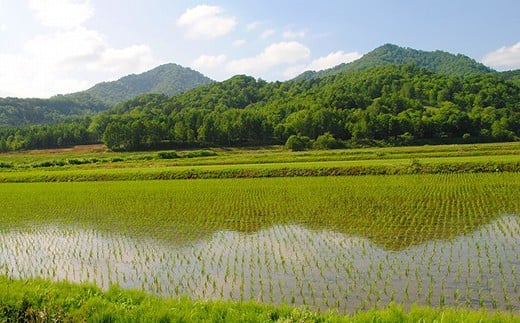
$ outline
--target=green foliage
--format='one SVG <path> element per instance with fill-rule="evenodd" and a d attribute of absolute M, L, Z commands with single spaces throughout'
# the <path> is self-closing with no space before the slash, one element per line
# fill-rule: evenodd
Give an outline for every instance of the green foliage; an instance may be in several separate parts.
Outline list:
<path fill-rule="evenodd" d="M 309 137 L 305 136 L 297 135 L 291 135 L 287 140 L 285 144 L 285 148 L 294 151 L 302 151 L 308 149 L 310 146 L 310 141 Z"/>
<path fill-rule="evenodd" d="M 176 151 L 161 151 L 157 153 L 157 154 L 160 159 L 172 159 L 179 158 L 179 156 Z"/>
<path fill-rule="evenodd" d="M 71 141 L 75 144 L 102 141 L 111 149 L 129 151 L 153 149 L 161 150 L 215 146 L 250 146 L 284 144 L 291 135 L 307 136 L 313 141 L 328 131 L 336 140 L 351 146 L 379 143 L 385 145 L 435 144 L 467 142 L 470 137 L 472 142 L 511 141 L 520 140 L 520 87 L 496 74 L 484 74 L 464 76 L 449 76 L 434 73 L 414 65 L 389 65 L 355 72 L 343 73 L 323 78 L 296 82 L 277 82 L 271 83 L 240 75 L 223 82 L 209 84 L 170 98 L 164 95 L 150 94 L 139 96 L 119 104 L 110 111 L 76 123 L 82 125 L 73 127 L 82 136 L 55 135 L 66 126 L 0 129 L 0 148 L 5 151 L 47 147 L 60 147 Z"/>
<path fill-rule="evenodd" d="M 31 99 L 9 98 L 0 98 L 0 128 L 11 127 L 19 127 L 33 125 L 38 125 L 53 124 L 90 115 L 109 109 L 109 106 L 90 96 L 84 95 L 73 98 L 62 96 L 56 96 L 49 99 Z"/>
<path fill-rule="evenodd" d="M 341 148 L 341 143 L 337 141 L 334 137 L 330 132 L 326 132 L 326 133 L 317 137 L 313 144 L 313 148 L 316 149 L 320 150 L 333 149 Z"/>

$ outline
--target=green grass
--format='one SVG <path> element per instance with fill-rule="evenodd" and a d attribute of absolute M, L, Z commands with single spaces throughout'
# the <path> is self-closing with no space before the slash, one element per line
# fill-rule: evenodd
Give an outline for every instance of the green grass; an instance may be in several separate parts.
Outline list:
<path fill-rule="evenodd" d="M 385 309 L 362 312 L 350 315 L 341 315 L 332 312 L 320 313 L 310 311 L 306 309 L 283 306 L 262 305 L 254 302 L 193 301 L 187 298 L 163 299 L 137 291 L 125 290 L 116 287 L 104 292 L 92 285 L 76 285 L 64 282 L 54 283 L 43 280 L 13 280 L 0 277 L 0 320 L 7 322 L 23 321 L 28 322 L 161 322 L 514 322 L 520 320 L 518 313 L 508 313 L 458 309 L 438 309 L 414 306 L 408 312 L 401 307 L 393 305 Z"/>
<path fill-rule="evenodd" d="M 52 150 L 7 154 L 0 154 L 0 182 L 49 181 L 147 180 L 162 179 L 261 177 L 349 175 L 466 172 L 520 171 L 520 143 L 496 143 L 494 144 L 378 148 L 320 151 L 292 152 L 276 147 L 253 149 L 218 149 L 202 151 L 124 153 L 116 153 L 104 151 L 102 146 L 90 146 L 67 150 Z M 164 159 L 165 155 L 177 156 L 180 158 Z"/>

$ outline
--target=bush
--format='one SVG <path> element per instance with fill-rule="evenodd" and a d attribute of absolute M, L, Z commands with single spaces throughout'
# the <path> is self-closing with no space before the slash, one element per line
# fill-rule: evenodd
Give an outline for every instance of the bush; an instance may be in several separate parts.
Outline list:
<path fill-rule="evenodd" d="M 313 145 L 313 148 L 316 149 L 322 150 L 333 149 L 341 148 L 341 143 L 333 137 L 333 135 L 329 132 L 327 132 L 322 135 L 318 136 Z"/>
<path fill-rule="evenodd" d="M 172 159 L 179 158 L 179 156 L 176 151 L 162 151 L 157 153 L 160 160 L 161 159 Z"/>
<path fill-rule="evenodd" d="M 302 151 L 309 148 L 310 144 L 310 138 L 306 136 L 296 135 L 291 135 L 287 140 L 285 144 L 285 148 L 294 151 Z"/>
<path fill-rule="evenodd" d="M 209 150 L 199 150 L 195 151 L 191 151 L 186 153 L 181 157 L 186 158 L 203 157 L 216 156 L 217 154 L 216 152 Z"/>

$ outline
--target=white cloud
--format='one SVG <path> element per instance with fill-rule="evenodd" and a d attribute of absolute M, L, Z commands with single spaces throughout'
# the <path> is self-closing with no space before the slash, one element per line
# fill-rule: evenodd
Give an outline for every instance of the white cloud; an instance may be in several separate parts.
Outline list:
<path fill-rule="evenodd" d="M 130 73 L 141 73 L 154 67 L 159 64 L 154 57 L 150 48 L 146 45 L 132 45 L 121 49 L 111 48 L 105 48 L 96 60 L 93 60 L 85 65 L 89 70 L 97 72 L 109 72 L 112 76 L 117 78 Z"/>
<path fill-rule="evenodd" d="M 273 29 L 268 29 L 263 32 L 262 33 L 260 37 L 263 39 L 269 38 L 271 36 L 275 34 L 275 30 Z"/>
<path fill-rule="evenodd" d="M 194 62 L 193 60 L 192 66 L 196 69 L 210 69 L 215 68 L 222 65 L 227 59 L 228 58 L 224 55 L 218 55 L 214 56 L 208 55 L 200 55 Z"/>
<path fill-rule="evenodd" d="M 509 47 L 502 47 L 486 55 L 483 59 L 483 63 L 492 67 L 502 69 L 520 69 L 520 42 L 519 42 Z"/>
<path fill-rule="evenodd" d="M 248 42 L 246 40 L 242 39 L 237 39 L 239 40 L 235 40 L 232 44 L 234 45 L 232 46 L 239 47 L 244 45 Z"/>
<path fill-rule="evenodd" d="M 72 27 L 79 26 L 92 17 L 94 13 L 94 9 L 90 4 L 89 0 L 78 1 L 70 0 L 29 0 L 29 7 L 33 12 L 38 21 L 44 26 L 53 27 Z"/>
<path fill-rule="evenodd" d="M 3 24 L 0 24 L 0 32 L 4 32 L 7 31 L 8 28 L 6 24 L 5 23 L 1 23 Z"/>
<path fill-rule="evenodd" d="M 264 72 L 273 67 L 284 64 L 293 64 L 306 59 L 310 56 L 310 49 L 298 42 L 292 41 L 294 42 L 282 42 L 273 44 L 265 48 L 263 52 L 253 57 L 236 60 L 229 63 L 227 67 L 228 71 L 235 73 L 253 73 Z"/>
<path fill-rule="evenodd" d="M 255 22 L 250 23 L 246 25 L 246 30 L 248 31 L 252 31 L 258 28 L 261 24 L 259 21 L 255 21 Z"/>
<path fill-rule="evenodd" d="M 317 71 L 327 69 L 338 65 L 344 63 L 348 63 L 361 58 L 361 54 L 357 52 L 351 52 L 347 53 L 342 51 L 336 51 L 326 56 L 318 58 L 312 61 L 306 68 L 309 70 Z"/>
<path fill-rule="evenodd" d="M 56 94 L 73 92 L 83 90 L 98 82 L 115 79 L 128 74 L 142 72 L 155 66 L 159 63 L 153 56 L 149 47 L 145 45 L 134 45 L 122 48 L 114 48 L 109 45 L 101 33 L 81 27 L 37 36 L 25 43 L 23 51 L 16 54 L 0 54 L 0 96 L 16 96 L 25 97 L 29 96 L 46 97 Z"/>
<path fill-rule="evenodd" d="M 226 35 L 234 29 L 237 23 L 236 17 L 222 15 L 224 10 L 220 7 L 216 6 L 203 5 L 199 5 L 188 9 L 178 18 L 177 23 L 178 26 L 187 28 L 189 37 L 197 39 L 200 38 L 215 38 Z"/>
<path fill-rule="evenodd" d="M 285 31 L 282 35 L 284 39 L 300 39 L 305 37 L 305 32 L 303 31 L 297 31 L 287 30 L 289 31 Z"/>
<path fill-rule="evenodd" d="M 307 65 L 302 64 L 289 67 L 284 72 L 284 76 L 288 78 L 292 78 L 306 71 L 310 70 L 314 71 L 318 71 L 330 68 L 338 65 L 342 63 L 348 63 L 360 58 L 362 55 L 357 52 L 352 52 L 348 53 L 341 51 L 337 51 L 329 54 L 329 55 L 321 57 L 315 59 Z"/>

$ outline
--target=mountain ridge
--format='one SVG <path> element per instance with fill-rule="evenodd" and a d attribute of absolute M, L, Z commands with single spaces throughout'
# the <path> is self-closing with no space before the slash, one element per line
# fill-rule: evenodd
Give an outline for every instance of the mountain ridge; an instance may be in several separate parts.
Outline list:
<path fill-rule="evenodd" d="M 112 106 L 118 103 L 132 98 L 141 94 L 163 94 L 169 96 L 176 95 L 194 88 L 200 86 L 215 82 L 201 73 L 190 68 L 184 67 L 174 63 L 166 63 L 145 72 L 138 74 L 132 74 L 122 77 L 117 80 L 98 83 L 92 87 L 86 90 L 65 95 L 68 97 L 73 97 L 83 94 L 88 94 L 94 98 Z"/>
<path fill-rule="evenodd" d="M 320 78 L 341 73 L 364 70 L 373 67 L 388 65 L 402 65 L 412 63 L 420 67 L 424 67 L 430 71 L 451 76 L 464 76 L 468 75 L 494 73 L 496 71 L 463 54 L 453 54 L 442 50 L 430 51 L 419 50 L 407 47 L 401 47 L 397 45 L 387 43 L 371 51 L 355 61 L 348 63 L 343 63 L 331 68 L 319 71 L 306 71 L 291 80 L 296 81 Z"/>

